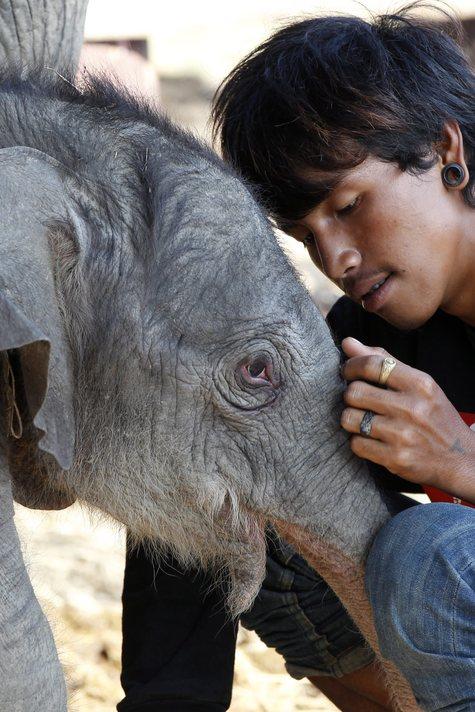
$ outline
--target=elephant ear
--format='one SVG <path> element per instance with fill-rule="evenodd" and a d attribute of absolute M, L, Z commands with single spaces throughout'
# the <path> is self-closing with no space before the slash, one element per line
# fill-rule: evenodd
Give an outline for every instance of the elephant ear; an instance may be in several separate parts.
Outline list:
<path fill-rule="evenodd" d="M 54 260 L 47 234 L 55 220 L 65 219 L 67 206 L 62 177 L 64 170 L 55 160 L 36 150 L 24 147 L 0 149 L 0 199 L 2 207 L 0 222 L 0 341 L 1 383 L 5 430 L 2 440 L 6 447 L 15 499 L 26 506 L 45 508 L 63 508 L 75 500 L 62 484 L 61 471 L 71 467 L 74 449 L 73 383 L 70 351 L 66 337 L 54 281 Z"/>

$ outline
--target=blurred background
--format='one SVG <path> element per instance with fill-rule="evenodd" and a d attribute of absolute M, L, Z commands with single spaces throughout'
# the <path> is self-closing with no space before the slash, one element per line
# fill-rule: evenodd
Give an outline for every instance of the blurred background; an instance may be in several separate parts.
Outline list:
<path fill-rule="evenodd" d="M 367 13 L 361 3 L 338 0 L 316 2 L 289 0 L 242 0 L 238 3 L 182 0 L 164 3 L 154 0 L 90 0 L 86 26 L 86 42 L 81 60 L 81 68 L 107 70 L 158 104 L 176 121 L 200 136 L 209 138 L 208 116 L 211 98 L 219 82 L 240 59 L 282 24 L 294 19 L 332 12 L 363 15 Z M 76 505 L 63 512 L 45 513 L 17 508 L 17 521 L 28 567 L 38 595 L 52 625 L 68 679 L 71 711 L 76 712 L 111 712 L 123 695 L 120 686 L 120 605 L 124 552 L 124 533 L 107 521 L 91 518 Z M 232 712 L 329 712 L 337 710 L 306 681 L 298 682 L 286 675 L 280 656 L 268 649 L 251 633 L 241 630 L 238 645 Z M 289 238 L 280 237 L 317 304 L 325 313 L 338 295 L 338 290 L 324 279 L 309 262 L 304 249 Z M 462 18 L 467 35 L 467 48 L 475 58 L 475 0 L 458 0 L 449 4 Z M 369 0 L 364 4 L 372 13 L 394 10 L 398 5 Z"/>
<path fill-rule="evenodd" d="M 367 0 L 363 3 L 352 0 L 242 0 L 238 2 L 218 2 L 214 0 L 163 2 L 156 0 L 90 0 L 86 24 L 86 43 L 82 64 L 89 68 L 109 68 L 122 79 L 161 105 L 174 120 L 202 137 L 210 138 L 209 114 L 210 102 L 219 83 L 244 56 L 283 24 L 314 15 L 329 13 L 366 15 L 394 10 L 405 2 L 391 3 L 386 0 Z M 311 264 L 303 247 L 285 236 L 280 236 L 316 302 L 325 314 L 340 292 L 319 274 Z M 467 48 L 475 60 L 475 0 L 455 0 L 444 6 L 461 17 L 467 37 Z M 427 14 L 434 17 L 434 11 L 427 7 Z"/>

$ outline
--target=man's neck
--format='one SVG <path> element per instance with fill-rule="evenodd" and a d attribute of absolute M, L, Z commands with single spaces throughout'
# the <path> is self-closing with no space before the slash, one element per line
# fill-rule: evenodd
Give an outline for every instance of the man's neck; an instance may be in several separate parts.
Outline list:
<path fill-rule="evenodd" d="M 457 245 L 456 259 L 453 268 L 454 279 L 450 290 L 451 294 L 446 304 L 441 305 L 442 310 L 460 319 L 470 326 L 475 327 L 475 209 L 465 206 L 465 218 L 461 226 L 461 233 Z"/>

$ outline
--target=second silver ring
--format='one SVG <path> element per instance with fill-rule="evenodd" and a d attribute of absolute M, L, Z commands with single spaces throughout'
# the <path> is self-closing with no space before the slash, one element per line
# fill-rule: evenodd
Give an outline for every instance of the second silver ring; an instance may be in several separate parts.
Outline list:
<path fill-rule="evenodd" d="M 372 422 L 374 418 L 375 412 L 369 410 L 364 413 L 359 429 L 362 436 L 367 437 L 371 437 Z"/>

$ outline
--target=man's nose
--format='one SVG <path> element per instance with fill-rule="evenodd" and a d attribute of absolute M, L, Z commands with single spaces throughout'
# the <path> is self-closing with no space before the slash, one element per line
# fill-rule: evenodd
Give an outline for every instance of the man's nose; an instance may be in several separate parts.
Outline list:
<path fill-rule="evenodd" d="M 355 248 L 351 246 L 336 243 L 336 241 L 332 244 L 320 249 L 323 268 L 324 273 L 334 282 L 338 282 L 348 276 L 350 272 L 359 267 L 362 259 L 359 251 Z"/>

